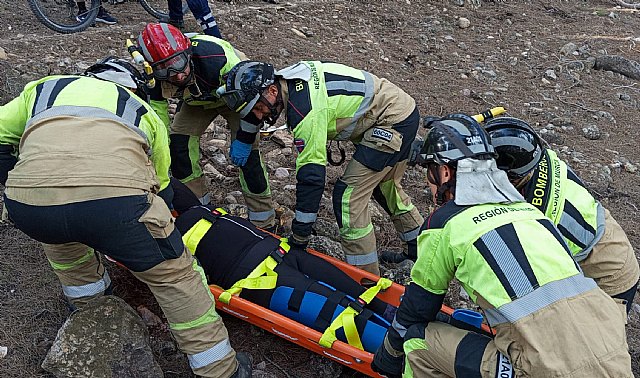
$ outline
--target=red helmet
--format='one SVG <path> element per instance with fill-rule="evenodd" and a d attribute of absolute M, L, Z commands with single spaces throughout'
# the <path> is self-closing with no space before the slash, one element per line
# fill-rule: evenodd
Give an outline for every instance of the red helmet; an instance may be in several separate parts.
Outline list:
<path fill-rule="evenodd" d="M 190 40 L 178 29 L 172 25 L 163 23 L 148 23 L 138 37 L 138 45 L 147 61 L 152 64 L 152 66 L 169 59 L 177 55 L 185 52 L 189 53 L 191 45 Z"/>

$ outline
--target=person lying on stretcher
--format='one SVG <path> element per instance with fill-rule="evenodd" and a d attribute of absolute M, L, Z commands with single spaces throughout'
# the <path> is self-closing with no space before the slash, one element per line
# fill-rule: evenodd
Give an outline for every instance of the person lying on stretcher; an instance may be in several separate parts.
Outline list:
<path fill-rule="evenodd" d="M 217 285 L 232 292 L 235 284 L 245 278 L 270 256 L 279 262 L 272 270 L 277 274 L 276 284 L 254 289 L 244 288 L 239 295 L 243 298 L 321 332 L 325 331 L 339 314 L 367 290 L 342 271 L 328 262 L 303 250 L 292 247 L 254 226 L 248 220 L 226 214 L 223 210 L 201 205 L 197 198 L 182 184 L 173 179 L 172 184 L 175 193 L 173 204 L 178 215 L 176 225 L 182 235 L 186 245 L 199 261 L 207 277 L 208 283 Z M 374 297 L 355 318 L 356 327 L 364 350 L 373 353 L 381 344 L 395 313 L 396 308 Z M 343 328 L 336 332 L 336 339 L 347 342 Z"/>

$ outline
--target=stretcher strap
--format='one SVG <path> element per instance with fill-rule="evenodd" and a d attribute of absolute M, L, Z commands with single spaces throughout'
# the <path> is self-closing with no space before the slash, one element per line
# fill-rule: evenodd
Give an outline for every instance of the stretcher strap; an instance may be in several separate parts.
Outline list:
<path fill-rule="evenodd" d="M 228 304 L 232 296 L 238 294 L 244 289 L 272 289 L 276 287 L 277 279 L 277 274 L 274 270 L 277 265 L 281 262 L 284 255 L 289 251 L 290 247 L 286 238 L 281 238 L 279 247 L 268 256 L 245 278 L 238 281 L 229 289 L 220 294 L 218 299 L 222 302 Z"/>
<path fill-rule="evenodd" d="M 197 246 L 208 231 L 211 227 L 214 221 L 219 217 L 228 213 L 222 208 L 218 208 L 210 212 L 215 216 L 211 219 L 201 219 L 190 228 L 185 234 L 182 238 L 183 242 L 193 256 L 195 254 Z"/>
<path fill-rule="evenodd" d="M 392 282 L 388 279 L 384 278 L 380 278 L 375 286 L 371 287 L 361 294 L 357 300 L 352 302 L 335 318 L 331 324 L 325 331 L 319 341 L 320 345 L 327 348 L 331 348 L 333 344 L 337 339 L 336 332 L 338 329 L 343 328 L 348 344 L 361 350 L 364 350 L 355 322 L 355 317 L 361 313 L 365 305 L 370 303 L 381 290 L 385 290 L 391 286 Z"/>

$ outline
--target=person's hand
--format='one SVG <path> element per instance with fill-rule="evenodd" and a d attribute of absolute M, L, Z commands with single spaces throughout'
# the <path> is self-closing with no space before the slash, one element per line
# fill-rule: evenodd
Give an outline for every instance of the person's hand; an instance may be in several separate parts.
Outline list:
<path fill-rule="evenodd" d="M 243 143 L 236 139 L 232 143 L 230 149 L 230 158 L 234 164 L 241 167 L 245 165 L 251 152 L 252 146 L 251 144 Z"/>
<path fill-rule="evenodd" d="M 393 357 L 385 348 L 384 343 L 380 345 L 375 354 L 371 366 L 372 370 L 384 376 L 391 378 L 400 378 L 402 373 L 402 365 L 404 356 Z"/>

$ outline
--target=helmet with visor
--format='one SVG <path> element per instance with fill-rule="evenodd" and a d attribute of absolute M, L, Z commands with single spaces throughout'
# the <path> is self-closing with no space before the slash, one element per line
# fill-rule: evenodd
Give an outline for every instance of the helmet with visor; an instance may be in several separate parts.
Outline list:
<path fill-rule="evenodd" d="M 172 25 L 163 23 L 149 23 L 143 30 L 138 37 L 138 45 L 142 53 L 153 69 L 153 74 L 156 79 L 161 80 L 167 80 L 172 76 L 186 71 L 191 61 L 191 41 L 178 29 Z"/>

